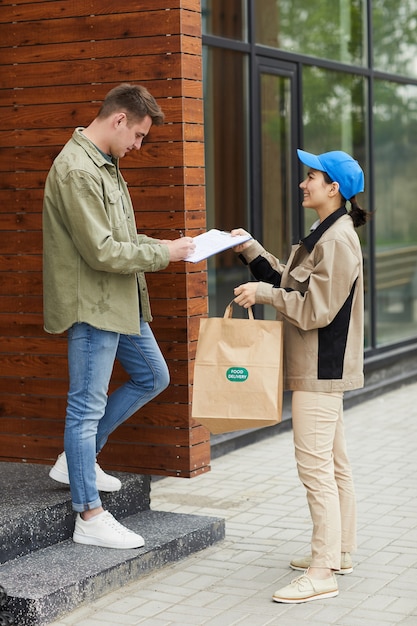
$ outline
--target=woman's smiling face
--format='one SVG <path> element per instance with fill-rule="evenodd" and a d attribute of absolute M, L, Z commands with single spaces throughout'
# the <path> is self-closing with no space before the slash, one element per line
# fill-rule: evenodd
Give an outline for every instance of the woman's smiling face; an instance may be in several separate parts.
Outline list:
<path fill-rule="evenodd" d="M 302 204 L 304 208 L 309 208 L 319 210 L 326 207 L 329 201 L 329 193 L 331 190 L 334 183 L 329 184 L 325 181 L 322 170 L 309 169 L 306 178 L 298 185 L 303 192 L 303 200 Z"/>

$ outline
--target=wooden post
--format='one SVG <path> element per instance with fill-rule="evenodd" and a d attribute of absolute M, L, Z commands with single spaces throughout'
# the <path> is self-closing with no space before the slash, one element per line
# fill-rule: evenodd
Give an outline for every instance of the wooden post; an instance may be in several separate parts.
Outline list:
<path fill-rule="evenodd" d="M 141 151 L 122 160 L 121 167 L 130 189 L 140 232 L 164 238 L 176 238 L 180 230 L 193 236 L 205 229 L 204 154 L 201 31 L 200 0 L 127 0 L 120 5 L 99 0 L 21 2 L 6 0 L 0 5 L 2 84 L 0 95 L 1 248 L 0 255 L 1 409 L 0 460 L 51 463 L 62 449 L 67 385 L 66 337 L 46 335 L 42 327 L 42 242 L 41 221 L 43 186 L 51 163 L 76 126 L 86 126 L 95 115 L 103 96 L 120 82 L 143 83 L 156 98 L 167 116 L 165 126 L 153 128 Z M 170 265 L 166 270 L 148 276 L 154 320 L 152 327 L 170 368 L 171 385 L 161 396 L 138 412 L 114 433 L 99 459 L 104 467 L 124 471 L 190 477 L 209 470 L 210 446 L 208 430 L 190 420 L 190 407 L 193 361 L 200 317 L 208 314 L 206 262 L 194 266 L 183 262 Z M 125 373 L 116 364 L 112 387 L 124 379 Z"/>

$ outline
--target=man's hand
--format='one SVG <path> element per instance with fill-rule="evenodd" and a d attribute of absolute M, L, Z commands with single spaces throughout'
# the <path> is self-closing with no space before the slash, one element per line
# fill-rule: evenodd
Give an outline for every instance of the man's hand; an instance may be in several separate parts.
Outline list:
<path fill-rule="evenodd" d="M 234 289 L 234 294 L 235 296 L 234 300 L 238 305 L 243 307 L 247 309 L 248 308 L 256 303 L 256 294 L 258 283 L 256 282 L 249 282 L 239 286 Z"/>
<path fill-rule="evenodd" d="M 170 241 L 164 240 L 163 242 L 168 246 L 170 258 L 170 262 L 174 262 L 183 260 L 194 252 L 195 248 L 195 244 L 192 237 L 181 237 L 178 239 Z"/>
<path fill-rule="evenodd" d="M 248 241 L 233 247 L 233 251 L 237 253 L 240 253 L 251 244 L 252 240 L 252 239 L 248 240 Z M 247 235 L 251 237 L 250 233 L 249 233 L 242 228 L 239 228 L 231 230 L 231 235 L 234 236 L 243 235 Z"/>

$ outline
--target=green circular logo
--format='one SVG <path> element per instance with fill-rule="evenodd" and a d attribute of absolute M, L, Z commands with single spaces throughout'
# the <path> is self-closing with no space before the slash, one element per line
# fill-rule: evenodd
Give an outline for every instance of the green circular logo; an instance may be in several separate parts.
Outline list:
<path fill-rule="evenodd" d="M 247 369 L 243 367 L 232 367 L 228 369 L 226 373 L 226 377 L 229 381 L 234 382 L 244 382 L 248 379 L 249 373 Z"/>

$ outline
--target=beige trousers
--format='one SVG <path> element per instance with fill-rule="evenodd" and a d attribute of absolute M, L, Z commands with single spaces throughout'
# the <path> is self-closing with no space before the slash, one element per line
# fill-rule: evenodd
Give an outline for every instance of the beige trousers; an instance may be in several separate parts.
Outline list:
<path fill-rule="evenodd" d="M 356 501 L 350 464 L 347 456 L 343 418 L 343 392 L 316 392 L 294 391 L 292 398 L 292 411 L 293 433 L 298 474 L 307 491 L 307 499 L 313 524 L 311 545 L 312 555 L 312 566 L 338 570 L 340 566 L 341 552 L 352 552 L 356 547 Z"/>

